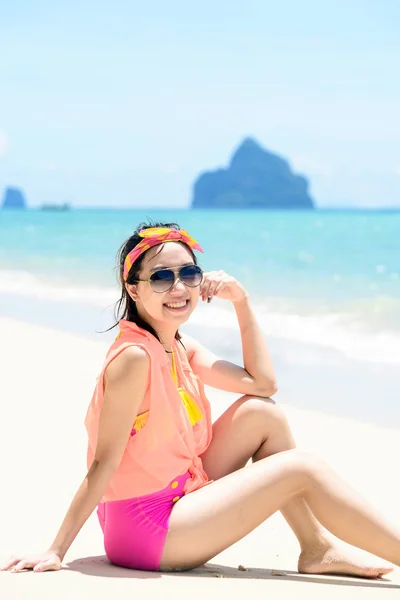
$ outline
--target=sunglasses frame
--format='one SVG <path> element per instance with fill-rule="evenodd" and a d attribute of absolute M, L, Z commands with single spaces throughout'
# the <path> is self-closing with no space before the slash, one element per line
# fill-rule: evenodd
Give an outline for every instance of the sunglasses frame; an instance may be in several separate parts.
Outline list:
<path fill-rule="evenodd" d="M 153 271 L 148 279 L 136 279 L 136 281 L 141 282 L 148 282 L 152 290 L 156 293 L 164 293 L 170 290 L 175 284 L 177 280 L 181 281 L 185 286 L 193 289 L 200 286 L 202 282 L 204 277 L 204 273 L 200 266 L 195 264 L 190 263 L 179 267 L 168 267 L 157 269 Z M 151 277 L 156 273 L 161 271 L 170 271 L 174 273 L 174 278 L 171 284 L 167 289 L 160 291 L 154 289 L 151 284 Z M 195 267 L 200 270 L 201 277 L 200 281 L 197 285 L 191 286 L 186 283 L 180 278 L 180 274 L 181 270 L 188 267 Z"/>

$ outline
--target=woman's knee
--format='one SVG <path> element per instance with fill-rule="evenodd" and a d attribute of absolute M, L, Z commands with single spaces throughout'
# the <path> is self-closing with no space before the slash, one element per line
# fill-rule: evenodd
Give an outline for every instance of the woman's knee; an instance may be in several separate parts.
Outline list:
<path fill-rule="evenodd" d="M 248 395 L 244 395 L 238 401 L 238 407 L 241 413 L 255 419 L 263 418 L 287 424 L 287 417 L 283 411 L 276 402 L 276 401 L 268 397 L 261 397 Z"/>
<path fill-rule="evenodd" d="M 322 476 L 329 468 L 327 464 L 321 458 L 310 451 L 295 448 L 288 451 L 288 456 L 287 461 L 297 475 L 299 475 L 305 486 L 308 487 L 320 481 Z"/>

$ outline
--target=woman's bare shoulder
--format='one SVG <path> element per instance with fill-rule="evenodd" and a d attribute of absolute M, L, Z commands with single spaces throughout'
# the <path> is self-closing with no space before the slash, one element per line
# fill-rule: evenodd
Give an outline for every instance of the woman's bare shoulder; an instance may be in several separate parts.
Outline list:
<path fill-rule="evenodd" d="M 150 361 L 148 353 L 141 347 L 133 345 L 123 350 L 108 366 L 105 372 L 106 381 L 119 380 L 129 378 L 139 373 L 149 369 Z"/>

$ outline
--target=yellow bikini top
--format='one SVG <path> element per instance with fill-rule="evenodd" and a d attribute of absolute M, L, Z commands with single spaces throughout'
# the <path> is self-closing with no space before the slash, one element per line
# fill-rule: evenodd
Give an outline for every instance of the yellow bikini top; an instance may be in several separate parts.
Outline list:
<path fill-rule="evenodd" d="M 195 401 L 189 394 L 186 390 L 179 386 L 176 366 L 175 355 L 174 351 L 172 349 L 172 362 L 171 373 L 174 381 L 176 385 L 183 404 L 188 414 L 191 424 L 193 425 L 202 419 L 203 415 L 200 409 Z"/>
<path fill-rule="evenodd" d="M 186 410 L 191 424 L 192 426 L 202 419 L 203 415 L 199 407 L 195 401 L 185 389 L 179 386 L 179 384 L 176 366 L 175 355 L 174 351 L 172 349 L 172 360 L 171 373 L 181 399 L 182 403 Z M 133 435 L 142 429 L 146 423 L 150 411 L 145 412 L 140 414 L 136 418 L 131 433 Z"/>

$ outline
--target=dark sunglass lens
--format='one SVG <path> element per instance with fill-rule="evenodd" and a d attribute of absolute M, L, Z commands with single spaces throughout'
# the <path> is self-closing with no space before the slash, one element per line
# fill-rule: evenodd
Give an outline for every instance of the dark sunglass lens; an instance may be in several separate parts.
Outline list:
<path fill-rule="evenodd" d="M 166 270 L 161 270 L 156 272 L 151 275 L 150 279 L 150 283 L 153 290 L 157 292 L 162 292 L 168 290 L 172 285 L 174 281 L 174 275 L 173 271 L 165 269 Z"/>
<path fill-rule="evenodd" d="M 195 287 L 201 284 L 202 278 L 202 272 L 200 268 L 196 265 L 190 265 L 183 267 L 180 271 L 180 278 L 182 282 L 186 285 L 190 287 Z"/>

